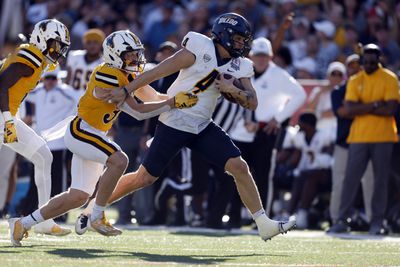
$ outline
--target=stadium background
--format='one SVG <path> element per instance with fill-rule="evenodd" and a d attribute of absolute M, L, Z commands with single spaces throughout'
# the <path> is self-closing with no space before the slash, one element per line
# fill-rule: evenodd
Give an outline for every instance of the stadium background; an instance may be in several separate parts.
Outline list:
<path fill-rule="evenodd" d="M 307 92 L 315 86 L 325 83 L 326 71 L 329 64 L 334 61 L 344 62 L 347 56 L 358 52 L 358 43 L 364 44 L 374 42 L 382 48 L 384 66 L 399 74 L 400 54 L 400 1 L 370 0 L 365 1 L 349 0 L 297 0 L 258 1 L 254 0 L 232 1 L 213 1 L 209 0 L 177 1 L 158 0 L 154 1 L 94 0 L 63 0 L 41 1 L 3 0 L 1 6 L 0 37 L 0 54 L 3 59 L 21 42 L 20 32 L 28 36 L 36 22 L 48 18 L 56 18 L 62 22 L 71 30 L 71 50 L 82 49 L 82 36 L 89 28 L 101 28 L 106 35 L 116 30 L 129 29 L 140 37 L 146 48 L 147 62 L 154 62 L 155 55 L 160 44 L 165 41 L 171 41 L 179 45 L 183 36 L 190 30 L 209 35 L 212 23 L 219 14 L 226 12 L 235 12 L 241 14 L 251 22 L 255 37 L 266 37 L 273 41 L 279 28 L 287 14 L 294 12 L 294 20 L 285 33 L 282 45 L 275 55 L 274 62 L 300 80 Z M 19 176 L 27 175 L 30 167 L 24 167 L 22 163 Z M 17 190 L 17 195 L 22 192 Z"/>

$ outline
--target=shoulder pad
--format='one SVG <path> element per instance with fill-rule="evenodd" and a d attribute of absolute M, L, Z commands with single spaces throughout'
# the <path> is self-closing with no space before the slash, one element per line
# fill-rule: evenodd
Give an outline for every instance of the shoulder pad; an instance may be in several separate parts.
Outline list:
<path fill-rule="evenodd" d="M 19 46 L 16 52 L 16 60 L 14 61 L 19 62 L 25 64 L 35 69 L 39 68 L 42 64 L 44 59 L 42 54 L 39 49 L 34 46 L 35 45 L 27 44 L 21 44 L 23 45 Z"/>
<path fill-rule="evenodd" d="M 119 87 L 120 85 L 120 78 L 122 74 L 119 70 L 109 66 L 104 63 L 99 66 L 95 68 L 93 72 L 95 76 L 95 80 L 102 83 L 106 84 L 112 87 Z"/>
<path fill-rule="evenodd" d="M 253 63 L 250 59 L 241 57 L 240 59 L 239 57 L 241 67 L 240 68 L 240 75 L 239 73 L 240 78 L 249 78 L 253 76 L 254 74 L 254 70 Z"/>
<path fill-rule="evenodd" d="M 181 42 L 182 47 L 184 47 L 195 55 L 197 56 L 199 54 L 203 52 L 203 48 L 212 41 L 211 39 L 204 35 L 191 31 L 187 33 L 183 39 L 182 44 Z"/>

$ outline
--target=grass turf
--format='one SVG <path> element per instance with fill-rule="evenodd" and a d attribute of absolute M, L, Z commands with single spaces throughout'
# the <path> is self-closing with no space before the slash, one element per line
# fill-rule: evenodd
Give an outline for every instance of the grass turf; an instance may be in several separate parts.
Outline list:
<path fill-rule="evenodd" d="M 23 247 L 15 248 L 10 245 L 6 221 L 1 221 L 0 226 L 0 266 L 106 266 L 140 266 L 149 265 L 153 266 L 192 265 L 249 266 L 393 266 L 400 265 L 400 238 L 376 238 L 365 236 L 357 236 L 345 235 L 333 238 L 325 235 L 321 232 L 301 231 L 293 231 L 283 236 L 279 236 L 265 243 L 255 234 L 238 234 L 226 232 L 214 231 L 193 232 L 188 228 L 143 229 L 125 230 L 121 236 L 109 238 L 90 232 L 82 236 L 74 234 L 64 237 L 55 237 L 31 234 L 29 238 L 23 241 Z"/>

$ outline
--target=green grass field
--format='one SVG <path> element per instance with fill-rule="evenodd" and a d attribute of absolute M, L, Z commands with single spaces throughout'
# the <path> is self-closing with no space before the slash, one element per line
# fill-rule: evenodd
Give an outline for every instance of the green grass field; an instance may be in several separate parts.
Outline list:
<path fill-rule="evenodd" d="M 252 232 L 246 235 L 246 232 L 234 233 L 214 231 L 200 231 L 194 232 L 189 228 L 153 229 L 143 229 L 125 230 L 121 236 L 109 238 L 90 232 L 81 237 L 74 233 L 65 237 L 55 237 L 31 234 L 23 243 L 23 247 L 15 248 L 10 245 L 6 221 L 0 221 L 0 266 L 106 266 L 139 266 L 208 265 L 231 266 L 400 266 L 400 238 L 390 237 L 380 239 L 361 235 L 355 236 L 345 235 L 340 238 L 327 236 L 323 232 L 301 231 L 293 231 L 283 236 L 279 236 L 265 243 Z"/>

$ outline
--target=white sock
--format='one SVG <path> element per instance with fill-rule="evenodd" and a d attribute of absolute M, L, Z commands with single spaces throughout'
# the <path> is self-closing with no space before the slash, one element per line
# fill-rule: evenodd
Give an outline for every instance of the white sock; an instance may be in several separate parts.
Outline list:
<path fill-rule="evenodd" d="M 33 226 L 44 221 L 46 221 L 45 220 L 41 214 L 39 208 L 32 213 L 30 215 L 26 216 L 21 219 L 21 223 L 23 224 L 24 228 L 29 229 Z"/>
<path fill-rule="evenodd" d="M 264 214 L 265 216 L 265 211 L 264 209 L 260 209 L 260 210 L 252 214 L 253 220 L 256 220 L 258 217 L 263 215 Z"/>
<path fill-rule="evenodd" d="M 266 216 L 265 211 L 264 209 L 260 209 L 260 210 L 252 214 L 253 219 L 256 223 L 258 227 L 259 226 L 261 222 L 271 222 L 272 220 Z"/>
<path fill-rule="evenodd" d="M 95 202 L 96 198 L 95 198 L 91 200 L 90 200 L 87 206 L 83 211 L 82 213 L 86 215 L 90 214 L 92 211 L 95 204 Z"/>
<path fill-rule="evenodd" d="M 103 217 L 103 214 L 106 208 L 105 206 L 100 206 L 95 203 L 93 206 L 93 208 L 91 216 L 91 221 L 94 221 Z"/>

